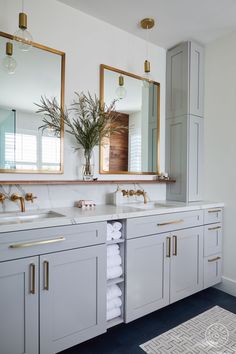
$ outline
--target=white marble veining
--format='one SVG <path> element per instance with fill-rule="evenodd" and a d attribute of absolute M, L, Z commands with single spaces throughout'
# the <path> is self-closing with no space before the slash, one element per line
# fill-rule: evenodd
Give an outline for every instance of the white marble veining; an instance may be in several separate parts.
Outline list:
<path fill-rule="evenodd" d="M 188 203 L 157 201 L 158 208 L 152 201 L 152 207 L 147 209 L 143 203 L 143 210 L 140 206 L 140 202 L 136 208 L 134 203 L 130 206 L 125 205 L 117 206 L 106 204 L 102 205 L 98 205 L 94 208 L 88 209 L 82 209 L 73 207 L 55 208 L 49 209 L 52 211 L 64 215 L 64 217 L 45 218 L 40 220 L 34 220 L 31 222 L 24 222 L 0 225 L 0 233 L 24 230 L 66 225 L 87 223 L 110 220 L 123 219 L 138 217 L 171 213 L 189 211 L 202 209 L 224 207 L 224 203 L 214 202 L 200 202 Z M 15 215 L 16 217 L 23 214 L 11 212 L 13 213 L 0 213 L 0 218 L 8 215 Z M 26 215 L 32 215 L 35 213 L 32 211 L 26 213 Z M 41 214 L 49 210 L 40 210 Z"/>

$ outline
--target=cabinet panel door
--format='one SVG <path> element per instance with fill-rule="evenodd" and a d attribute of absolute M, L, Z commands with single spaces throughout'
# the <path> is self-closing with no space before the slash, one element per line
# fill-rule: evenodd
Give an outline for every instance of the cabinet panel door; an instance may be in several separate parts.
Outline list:
<path fill-rule="evenodd" d="M 204 96 L 204 51 L 203 47 L 193 42 L 190 42 L 190 111 L 189 113 L 196 116 L 203 117 L 204 107 L 204 102 L 203 104 Z"/>
<path fill-rule="evenodd" d="M 0 354 L 38 354 L 38 285 L 38 257 L 33 257 L 19 260 L 0 263 Z"/>
<path fill-rule="evenodd" d="M 167 257 L 167 241 L 168 243 L 167 234 L 163 234 L 159 235 L 147 236 L 141 238 L 133 239 L 127 241 L 126 254 L 126 323 L 145 315 L 169 304 L 169 262 L 170 258 Z"/>
<path fill-rule="evenodd" d="M 189 197 L 189 201 L 197 201 L 202 200 L 203 194 L 203 156 L 204 152 L 203 145 L 204 141 L 203 132 L 203 126 L 204 122 L 203 118 L 198 117 L 194 116 L 190 116 L 189 119 L 189 143 L 188 141 L 189 147 L 188 169 L 189 191 L 188 193 Z"/>
<path fill-rule="evenodd" d="M 203 227 L 195 227 L 197 228 L 192 228 L 175 232 L 172 237 L 172 254 L 170 270 L 170 302 L 172 303 L 203 289 Z"/>
<path fill-rule="evenodd" d="M 105 310 L 106 300 L 106 250 L 105 245 L 101 245 L 50 254 L 40 257 L 40 284 L 41 288 L 40 295 L 40 307 L 41 353 L 48 354 L 56 353 L 105 332 L 106 328 L 106 314 Z"/>
<path fill-rule="evenodd" d="M 188 158 L 187 143 L 188 121 L 188 116 L 183 116 L 173 119 L 166 119 L 166 168 L 168 172 L 172 178 L 176 179 L 175 183 L 167 185 L 167 199 L 170 200 L 182 201 L 186 201 L 188 197 L 186 185 L 187 185 L 187 174 Z"/>
<path fill-rule="evenodd" d="M 167 51 L 167 90 L 166 95 L 167 105 L 166 103 L 167 113 L 166 111 L 167 118 L 171 118 L 187 114 L 188 113 L 189 81 L 188 79 L 189 75 L 189 42 L 185 42 Z"/>

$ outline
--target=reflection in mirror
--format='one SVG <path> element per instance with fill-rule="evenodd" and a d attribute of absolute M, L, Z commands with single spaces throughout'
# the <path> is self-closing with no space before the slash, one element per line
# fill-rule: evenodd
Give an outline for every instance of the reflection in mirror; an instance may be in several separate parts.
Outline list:
<path fill-rule="evenodd" d="M 40 101 L 41 96 L 55 97 L 61 106 L 63 105 L 64 96 L 64 64 L 65 54 L 56 50 L 50 49 L 41 45 L 34 44 L 30 51 L 26 52 L 21 51 L 12 41 L 13 45 L 12 57 L 16 60 L 17 65 L 13 74 L 5 69 L 1 59 L 0 70 L 0 172 L 13 173 L 62 173 L 62 159 L 63 129 L 58 137 L 49 129 L 43 132 L 38 128 L 43 124 L 40 115 L 36 114 L 37 108 L 35 104 Z M 2 60 L 6 55 L 6 44 L 12 37 L 4 33 L 0 33 L 0 55 Z"/>
<path fill-rule="evenodd" d="M 121 174 L 125 173 L 144 174 L 158 174 L 159 166 L 159 145 L 160 123 L 159 111 L 160 103 L 160 84 L 156 82 L 144 82 L 141 77 L 107 66 L 101 64 L 101 99 L 107 106 L 115 99 L 117 100 L 116 104 L 116 108 L 119 124 L 128 127 L 124 133 L 113 135 L 103 140 L 100 147 L 100 173 Z"/>

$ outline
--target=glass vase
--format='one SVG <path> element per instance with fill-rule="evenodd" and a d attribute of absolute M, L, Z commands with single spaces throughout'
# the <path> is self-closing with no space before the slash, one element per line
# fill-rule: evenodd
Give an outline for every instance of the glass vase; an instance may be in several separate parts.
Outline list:
<path fill-rule="evenodd" d="M 84 150 L 84 155 L 85 163 L 84 161 L 82 172 L 83 170 L 83 180 L 88 181 L 92 181 L 94 177 L 94 164 L 91 163 L 92 159 L 92 151 L 90 150 Z"/>

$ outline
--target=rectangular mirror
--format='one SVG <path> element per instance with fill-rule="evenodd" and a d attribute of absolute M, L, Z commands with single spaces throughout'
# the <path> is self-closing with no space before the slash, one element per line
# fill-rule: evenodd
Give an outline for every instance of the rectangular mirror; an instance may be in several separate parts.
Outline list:
<path fill-rule="evenodd" d="M 49 98 L 55 97 L 62 107 L 64 106 L 65 53 L 34 43 L 29 51 L 21 51 L 11 35 L 0 32 L 0 55 L 1 59 L 0 70 L 0 173 L 63 173 L 63 141 L 64 135 L 62 126 L 60 136 L 56 136 L 51 130 L 43 131 L 39 128 L 42 124 L 42 117 L 36 113 L 37 109 L 36 103 L 40 103 L 41 96 L 45 96 Z M 9 59 L 9 55 L 6 55 L 6 48 L 7 42 L 12 43 L 12 53 L 11 57 L 16 61 L 16 67 L 14 71 L 8 70 L 4 64 L 4 56 L 6 65 Z"/>
<path fill-rule="evenodd" d="M 116 99 L 117 124 L 127 127 L 123 134 L 115 134 L 103 140 L 100 145 L 100 173 L 105 174 L 159 174 L 159 151 L 160 129 L 160 85 L 158 82 L 148 81 L 136 75 L 111 67 L 102 64 L 100 68 L 100 94 L 102 104 L 109 105 Z"/>

